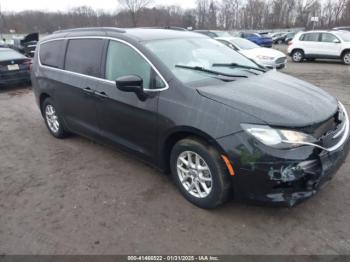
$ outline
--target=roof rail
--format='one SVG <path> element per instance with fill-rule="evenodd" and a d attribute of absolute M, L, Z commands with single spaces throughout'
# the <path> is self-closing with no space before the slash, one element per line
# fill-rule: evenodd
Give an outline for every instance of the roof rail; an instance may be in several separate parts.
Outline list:
<path fill-rule="evenodd" d="M 84 31 L 107 31 L 119 33 L 123 33 L 127 32 L 123 29 L 118 28 L 114 27 L 85 27 L 81 28 L 76 28 L 61 30 L 55 31 L 53 32 L 54 34 L 59 33 L 79 32 Z"/>
<path fill-rule="evenodd" d="M 190 31 L 185 28 L 173 26 L 160 26 L 158 27 L 139 27 L 140 30 L 141 29 L 165 29 L 179 31 Z M 138 29 L 138 28 L 136 28 L 134 29 Z"/>

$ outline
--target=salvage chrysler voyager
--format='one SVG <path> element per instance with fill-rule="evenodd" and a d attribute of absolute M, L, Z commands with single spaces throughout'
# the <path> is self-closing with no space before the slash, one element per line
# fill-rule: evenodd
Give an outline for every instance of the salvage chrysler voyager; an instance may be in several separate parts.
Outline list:
<path fill-rule="evenodd" d="M 166 173 L 171 173 L 175 182 L 186 199 L 201 208 L 213 208 L 232 198 L 237 200 L 281 206 L 292 206 L 314 195 L 336 172 L 343 163 L 348 153 L 349 145 L 349 119 L 345 108 L 340 101 L 312 85 L 274 70 L 268 70 L 222 44 L 201 34 L 159 29 L 82 28 L 56 32 L 42 40 L 38 46 L 33 65 L 32 80 L 37 102 L 50 133 L 57 138 L 62 138 L 72 132 L 100 142 L 120 147 L 149 162 Z"/>

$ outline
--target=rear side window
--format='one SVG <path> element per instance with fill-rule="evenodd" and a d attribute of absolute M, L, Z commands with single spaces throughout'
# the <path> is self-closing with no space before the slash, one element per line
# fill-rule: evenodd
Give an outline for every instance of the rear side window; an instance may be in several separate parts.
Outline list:
<path fill-rule="evenodd" d="M 305 34 L 301 36 L 300 40 L 303 41 L 311 41 L 315 42 L 319 41 L 319 33 L 307 33 L 309 34 Z"/>
<path fill-rule="evenodd" d="M 143 85 L 145 89 L 151 89 L 151 79 L 152 69 L 149 63 L 138 53 L 132 48 L 122 43 L 114 41 L 110 41 L 108 49 L 107 57 L 106 62 L 106 79 L 113 81 L 120 77 L 128 75 L 137 75 L 143 79 Z"/>
<path fill-rule="evenodd" d="M 104 44 L 104 40 L 100 39 L 74 39 L 69 41 L 66 54 L 65 66 L 65 70 L 82 74 L 95 77 L 100 77 L 101 59 Z"/>
<path fill-rule="evenodd" d="M 64 41 L 62 40 L 55 40 L 53 41 L 47 42 L 40 45 L 40 60 L 41 64 L 46 66 L 63 69 L 64 46 Z"/>

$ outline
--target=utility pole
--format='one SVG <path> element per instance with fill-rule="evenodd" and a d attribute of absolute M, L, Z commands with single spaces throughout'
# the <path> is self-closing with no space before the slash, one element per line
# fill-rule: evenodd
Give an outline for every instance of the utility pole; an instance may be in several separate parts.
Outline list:
<path fill-rule="evenodd" d="M 1 2 L 0 3 L 0 39 L 3 39 L 3 33 L 2 32 L 3 24 L 2 19 L 3 21 L 2 17 Z"/>

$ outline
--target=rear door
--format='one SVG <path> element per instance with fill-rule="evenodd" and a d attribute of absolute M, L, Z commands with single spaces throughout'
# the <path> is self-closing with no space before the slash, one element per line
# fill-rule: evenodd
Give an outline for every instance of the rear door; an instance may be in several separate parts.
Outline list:
<path fill-rule="evenodd" d="M 135 48 L 124 42 L 111 40 L 106 51 L 105 77 L 108 81 L 97 91 L 100 96 L 100 100 L 97 105 L 97 114 L 98 121 L 103 137 L 112 142 L 123 146 L 139 153 L 147 158 L 152 159 L 155 155 L 157 136 L 157 108 L 159 92 L 155 91 L 166 87 L 163 81 L 146 60 Z M 148 94 L 146 99 L 142 100 L 134 93 L 123 92 L 116 87 L 115 80 L 120 77 L 128 75 L 137 75 L 143 79 L 144 87 Z"/>
<path fill-rule="evenodd" d="M 105 42 L 103 39 L 79 39 L 70 39 L 67 44 L 67 48 L 65 57 L 64 70 L 61 74 L 61 85 L 55 92 L 55 97 L 64 116 L 68 128 L 77 133 L 95 138 L 99 131 L 96 116 L 96 103 L 97 99 L 94 92 L 104 80 L 101 77 L 101 68 L 102 54 Z"/>
<path fill-rule="evenodd" d="M 306 33 L 302 35 L 299 40 L 302 42 L 302 48 L 304 51 L 306 56 L 307 55 L 313 56 L 315 55 L 319 55 L 321 52 L 319 38 L 320 40 L 320 33 Z"/>
<path fill-rule="evenodd" d="M 340 39 L 335 36 L 334 34 L 328 33 L 323 33 L 321 34 L 320 45 L 320 50 L 322 55 L 333 57 L 340 57 L 341 53 L 341 43 Z"/>

